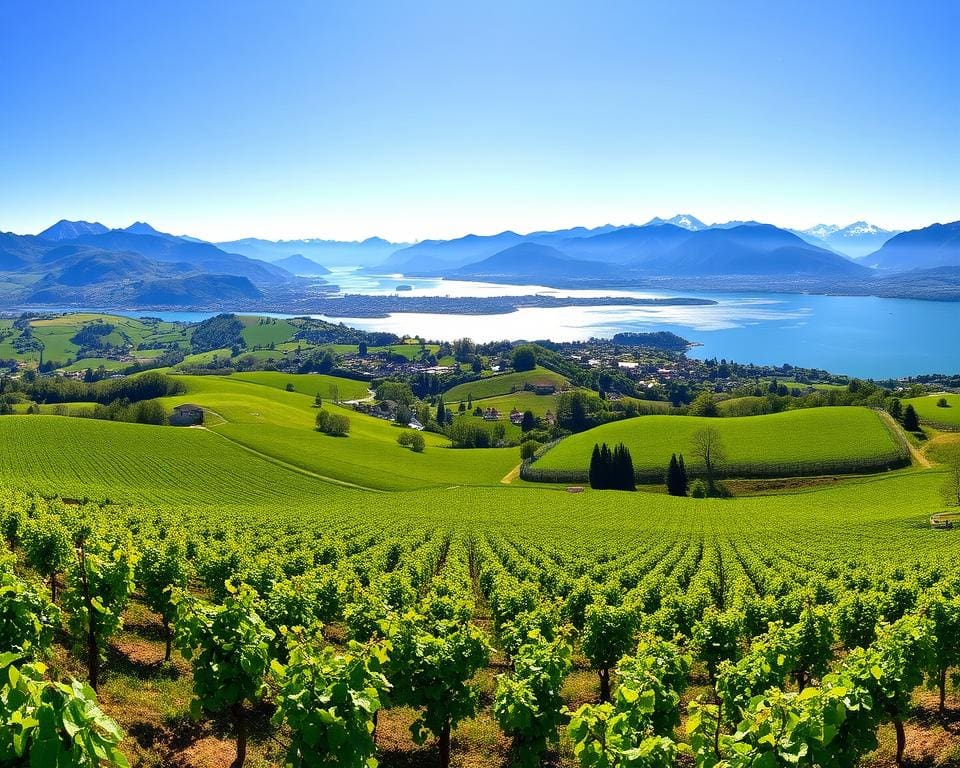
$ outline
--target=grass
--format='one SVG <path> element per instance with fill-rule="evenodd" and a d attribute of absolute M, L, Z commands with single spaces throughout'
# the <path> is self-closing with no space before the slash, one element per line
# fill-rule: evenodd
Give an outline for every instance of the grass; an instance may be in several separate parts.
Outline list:
<path fill-rule="evenodd" d="M 272 343 L 277 344 L 290 340 L 298 330 L 286 320 L 274 318 L 264 318 L 253 316 L 239 316 L 244 328 L 241 334 L 248 347 L 261 346 L 267 346 Z"/>
<path fill-rule="evenodd" d="M 255 373 L 226 376 L 182 377 L 188 393 L 161 401 L 168 407 L 185 402 L 203 405 L 222 417 L 223 423 L 208 422 L 210 429 L 242 446 L 315 474 L 370 488 L 390 490 L 469 484 L 495 484 L 519 461 L 517 448 L 465 450 L 449 448 L 446 437 L 425 433 L 426 452 L 418 454 L 399 446 L 396 442 L 400 429 L 391 423 L 325 402 L 324 409 L 348 415 L 351 423 L 350 435 L 344 438 L 323 435 L 315 430 L 314 390 L 287 392 L 284 387 L 286 374 Z M 313 384 L 322 377 L 306 374 L 299 376 Z M 348 380 L 334 379 L 341 384 Z"/>
<path fill-rule="evenodd" d="M 475 400 L 505 395 L 524 390 L 525 385 L 534 385 L 543 384 L 552 385 L 559 389 L 570 386 L 568 380 L 561 375 L 538 366 L 533 371 L 506 373 L 485 377 L 478 380 L 458 385 L 444 393 L 445 401 L 450 402 L 462 400 L 466 401 L 470 396 Z"/>
<path fill-rule="evenodd" d="M 278 372 L 259 371 L 232 374 L 230 378 L 274 388 L 286 390 L 287 385 L 293 385 L 294 391 L 314 397 L 318 392 L 324 400 L 332 399 L 333 387 L 337 391 L 340 400 L 364 399 L 369 397 L 368 383 L 366 382 L 320 374 L 290 374 Z"/>
<path fill-rule="evenodd" d="M 904 408 L 907 403 L 912 404 L 923 422 L 935 425 L 939 425 L 956 429 L 960 428 L 960 394 L 937 394 L 904 400 Z M 946 399 L 948 407 L 940 407 L 936 404 L 942 398 Z"/>
<path fill-rule="evenodd" d="M 536 416 L 543 417 L 547 411 L 556 412 L 556 395 L 538 395 L 530 391 L 519 391 L 515 393 L 486 398 L 474 404 L 484 408 L 493 407 L 500 411 L 506 420 L 513 407 L 522 412 L 529 410 Z M 447 407 L 456 412 L 460 401 L 449 399 L 449 392 L 443 396 Z M 462 402 L 467 403 L 466 398 Z"/>
<path fill-rule="evenodd" d="M 299 498 L 303 504 L 314 496 L 329 493 L 332 487 L 258 457 L 208 431 L 43 415 L 15 416 L 0 417 L 0 441 L 5 448 L 0 454 L 0 476 L 6 486 L 43 494 L 143 504 L 270 507 L 280 487 L 290 499 Z"/>
<path fill-rule="evenodd" d="M 564 439 L 535 464 L 541 469 L 586 470 L 594 444 L 605 442 L 610 445 L 623 442 L 630 450 L 636 470 L 664 470 L 672 453 L 684 453 L 688 467 L 696 468 L 698 464 L 693 454 L 692 438 L 695 432 L 711 427 L 719 433 L 726 455 L 727 466 L 787 468 L 799 465 L 824 466 L 826 475 L 880 457 L 897 455 L 900 448 L 876 412 L 864 408 L 831 407 L 791 411 L 775 414 L 737 418 L 713 418 L 678 416 L 647 416 L 611 423 Z"/>

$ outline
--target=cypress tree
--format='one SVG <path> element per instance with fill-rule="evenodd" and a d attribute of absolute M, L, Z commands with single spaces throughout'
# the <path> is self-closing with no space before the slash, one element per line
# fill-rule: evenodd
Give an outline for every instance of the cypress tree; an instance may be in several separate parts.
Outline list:
<path fill-rule="evenodd" d="M 912 404 L 908 403 L 903 412 L 903 426 L 906 431 L 915 432 L 919 431 L 920 427 L 918 416 Z"/>
<path fill-rule="evenodd" d="M 634 471 L 631 454 L 626 446 L 620 442 L 615 451 L 614 464 L 616 475 L 616 483 L 615 487 L 620 490 L 634 491 L 636 489 Z"/>
<path fill-rule="evenodd" d="M 668 466 L 665 478 L 667 493 L 672 496 L 677 496 L 681 495 L 679 491 L 680 485 L 679 468 L 679 464 L 677 460 L 676 454 L 672 454 Z"/>
<path fill-rule="evenodd" d="M 678 461 L 678 471 L 679 481 L 678 488 L 680 496 L 687 496 L 689 486 L 688 477 L 686 472 L 684 459 L 682 453 L 680 453 Z"/>
<path fill-rule="evenodd" d="M 446 421 L 446 413 L 444 403 L 442 396 L 439 399 L 437 407 L 436 418 L 437 424 L 444 425 Z"/>
<path fill-rule="evenodd" d="M 589 475 L 589 481 L 592 488 L 597 489 L 602 488 L 602 458 L 600 446 L 596 443 L 593 449 L 590 466 Z"/>

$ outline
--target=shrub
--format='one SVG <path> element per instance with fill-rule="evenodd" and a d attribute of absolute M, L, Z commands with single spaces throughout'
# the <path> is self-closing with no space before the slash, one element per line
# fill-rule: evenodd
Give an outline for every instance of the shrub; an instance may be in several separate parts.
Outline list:
<path fill-rule="evenodd" d="M 950 406 L 946 398 L 944 397 L 940 397 L 937 402 L 937 407 L 944 408 L 949 408 Z"/>
<path fill-rule="evenodd" d="M 707 497 L 707 485 L 703 480 L 697 479 L 690 485 L 690 497 L 701 499 Z"/>
<path fill-rule="evenodd" d="M 324 433 L 333 436 L 346 436 L 350 430 L 350 422 L 347 416 L 340 414 L 335 414 L 321 409 L 317 412 L 316 421 L 316 429 Z"/>
<path fill-rule="evenodd" d="M 521 459 L 524 460 L 532 459 L 537 451 L 541 446 L 540 442 L 533 440 L 526 440 L 521 444 L 520 449 Z"/>

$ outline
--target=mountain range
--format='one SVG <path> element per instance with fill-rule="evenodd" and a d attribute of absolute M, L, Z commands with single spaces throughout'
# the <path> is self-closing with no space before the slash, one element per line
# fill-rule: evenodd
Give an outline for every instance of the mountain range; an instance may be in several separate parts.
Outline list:
<path fill-rule="evenodd" d="M 563 281 L 568 285 L 605 283 L 609 285 L 652 280 L 668 288 L 670 279 L 686 286 L 795 290 L 901 293 L 901 288 L 919 296 L 954 297 L 960 285 L 960 221 L 906 232 L 892 232 L 861 221 L 844 227 L 825 225 L 793 231 L 754 221 L 735 221 L 709 225 L 691 214 L 679 214 L 668 219 L 656 217 L 642 225 L 582 227 L 522 234 L 511 231 L 402 245 L 376 237 L 351 242 L 317 239 L 274 241 L 254 238 L 220 243 L 162 232 L 142 220 L 121 229 L 110 229 L 98 222 L 62 220 L 37 235 L 0 234 L 0 304 L 67 303 L 76 305 L 91 302 L 199 307 L 263 299 L 277 301 L 335 289 L 322 279 L 331 266 L 359 266 L 373 273 L 439 276 L 522 283 Z"/>
<path fill-rule="evenodd" d="M 805 230 L 788 230 L 814 245 L 830 249 L 848 256 L 859 259 L 881 248 L 889 239 L 901 233 L 899 230 L 886 230 L 863 221 L 858 221 L 844 227 L 821 224 Z"/>
<path fill-rule="evenodd" d="M 293 274 L 280 266 L 224 251 L 212 244 L 195 238 L 175 236 L 160 232 L 144 222 L 137 222 L 123 229 L 110 229 L 96 222 L 75 222 L 62 220 L 35 236 L 0 232 L 0 271 L 4 288 L 0 298 L 1 303 L 52 304 L 115 304 L 191 306 L 262 298 L 265 290 L 274 290 L 297 280 Z"/>

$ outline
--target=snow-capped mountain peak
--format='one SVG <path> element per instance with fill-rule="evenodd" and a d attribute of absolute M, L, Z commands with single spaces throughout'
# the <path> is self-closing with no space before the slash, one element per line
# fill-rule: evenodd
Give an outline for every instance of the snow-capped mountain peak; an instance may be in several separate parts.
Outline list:
<path fill-rule="evenodd" d="M 831 235 L 841 230 L 841 227 L 836 225 L 818 224 L 818 225 L 802 231 L 804 234 L 821 239 L 825 239 Z"/>
<path fill-rule="evenodd" d="M 695 217 L 689 214 L 678 214 L 669 219 L 665 219 L 658 217 L 654 217 L 643 226 L 654 226 L 666 224 L 670 224 L 691 231 L 699 231 L 708 228 L 705 224 Z"/>

